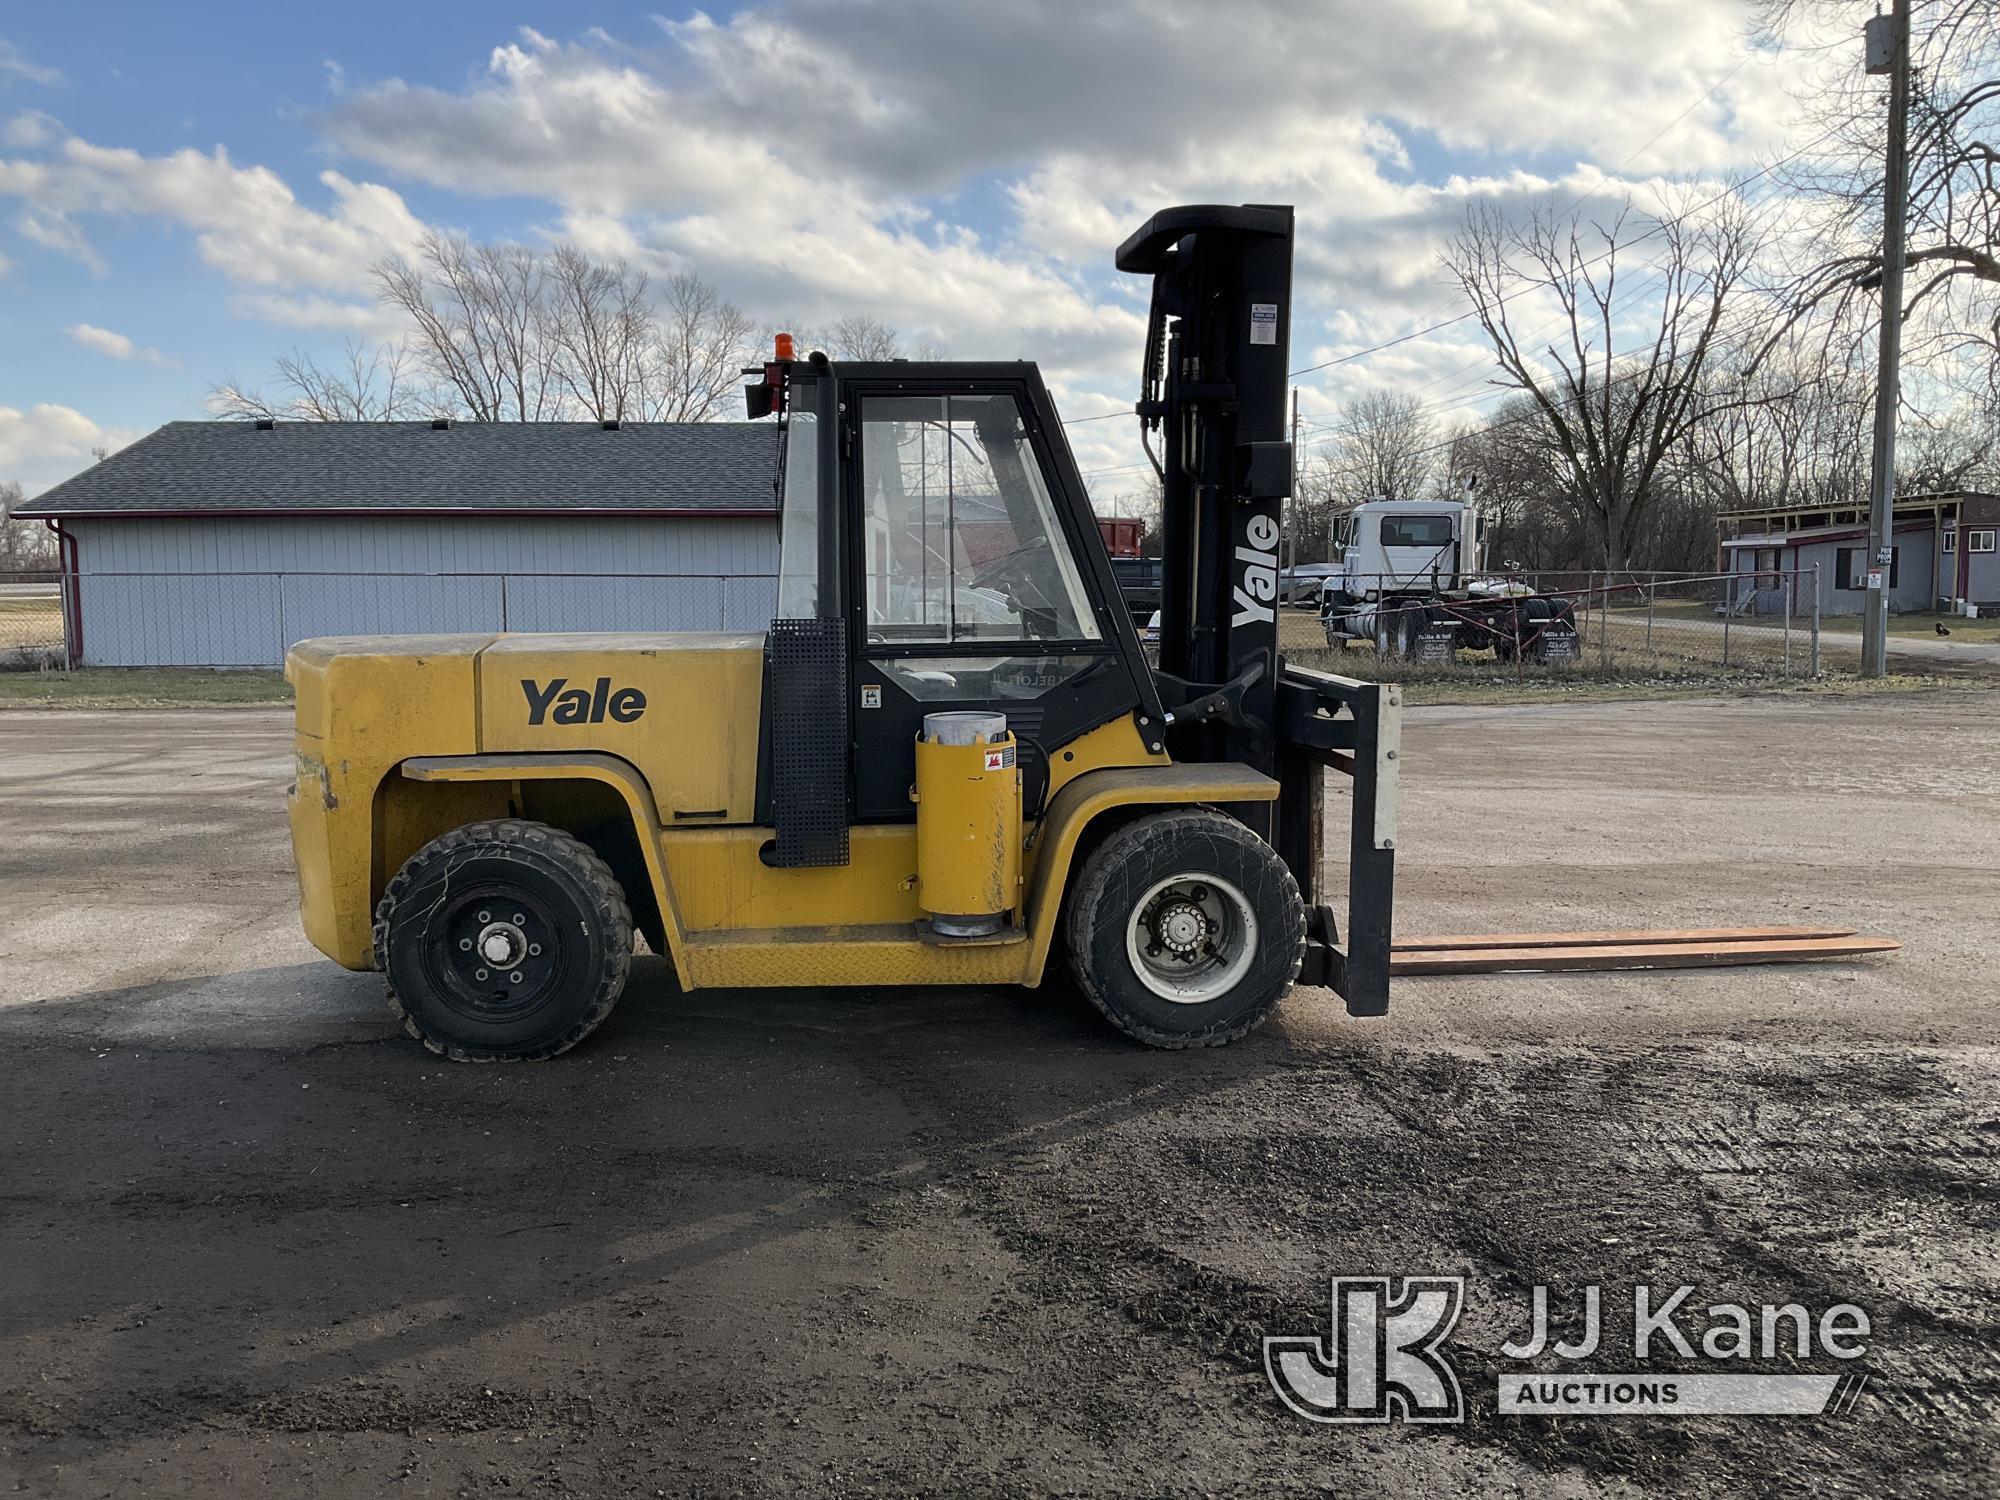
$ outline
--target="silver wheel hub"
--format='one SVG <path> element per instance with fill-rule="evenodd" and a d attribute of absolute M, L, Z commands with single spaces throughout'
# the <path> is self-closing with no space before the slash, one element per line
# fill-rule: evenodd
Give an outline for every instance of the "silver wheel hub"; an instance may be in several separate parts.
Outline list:
<path fill-rule="evenodd" d="M 1153 993 L 1176 1004 L 1199 1004 L 1229 994 L 1248 972 L 1257 954 L 1258 927 L 1248 900 L 1235 884 L 1212 875 L 1191 873 L 1171 876 L 1154 884 L 1135 902 L 1127 927 L 1127 951 L 1135 976 Z"/>
<path fill-rule="evenodd" d="M 476 941 L 477 951 L 487 963 L 500 968 L 510 967 L 528 953 L 528 944 L 523 932 L 511 922 L 495 921 L 487 924 L 481 931 Z"/>

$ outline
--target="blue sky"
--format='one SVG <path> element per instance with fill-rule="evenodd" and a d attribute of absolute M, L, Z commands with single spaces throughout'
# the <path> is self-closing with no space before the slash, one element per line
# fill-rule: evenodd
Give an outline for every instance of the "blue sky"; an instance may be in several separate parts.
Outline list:
<path fill-rule="evenodd" d="M 662 272 L 696 270 L 762 323 L 866 313 L 956 355 L 1039 358 L 1070 415 L 1129 403 L 1139 353 L 1132 293 L 1108 267 L 1112 245 L 1152 209 L 1178 200 L 1294 201 L 1302 214 L 1294 351 L 1302 366 L 1405 332 L 1448 303 L 1435 252 L 1474 199 L 1520 208 L 1548 195 L 1604 201 L 1749 167 L 1782 145 L 1792 124 L 1784 59 L 1746 56 L 1735 0 L 1656 5 L 1605 0 L 1409 0 L 1403 6 L 1114 0 L 1103 3 L 784 0 L 742 9 L 359 0 L 333 8 L 97 3 L 85 9 L 0 6 L 0 477 L 34 492 L 164 420 L 202 416 L 208 387 L 227 376 L 259 382 L 276 354 L 397 332 L 371 300 L 366 267 L 431 227 L 545 245 L 561 239 Z M 1309 421 L 1370 382 L 1443 393 L 1479 349 L 1462 327 L 1301 383 Z M 1135 456 L 1122 422 L 1073 429 L 1084 465 L 1116 473 Z M 1691 104 L 1688 118 L 1619 171 L 1627 156 Z"/>

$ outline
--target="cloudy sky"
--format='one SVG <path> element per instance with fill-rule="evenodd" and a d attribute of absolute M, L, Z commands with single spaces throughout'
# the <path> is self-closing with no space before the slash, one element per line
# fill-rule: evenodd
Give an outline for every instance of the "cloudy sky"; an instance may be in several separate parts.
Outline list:
<path fill-rule="evenodd" d="M 1797 54 L 1753 49 L 1741 0 L 1406 0 L 1391 4 L 1262 0 L 782 0 L 738 10 L 674 11 L 591 3 L 348 0 L 332 5 L 95 3 L 88 7 L 0 5 L 0 474 L 36 491 L 165 420 L 203 416 L 205 392 L 227 374 L 256 384 L 276 353 L 384 333 L 366 268 L 434 226 L 539 244 L 565 240 L 662 271 L 692 268 L 764 323 L 868 314 L 958 357 L 1037 358 L 1071 419 L 1129 406 L 1136 380 L 1145 289 L 1110 270 L 1111 248 L 1155 208 L 1185 201 L 1293 202 L 1301 214 L 1293 363 L 1330 361 L 1463 310 L 1437 267 L 1437 249 L 1471 202 L 1600 201 L 1753 171 L 1796 144 Z M 1487 400 L 1480 347 L 1462 325 L 1299 380 L 1308 424 L 1369 383 L 1412 388 L 1450 412 Z M 1101 495 L 1134 478 L 1129 423 L 1098 421 L 1069 429 Z"/>

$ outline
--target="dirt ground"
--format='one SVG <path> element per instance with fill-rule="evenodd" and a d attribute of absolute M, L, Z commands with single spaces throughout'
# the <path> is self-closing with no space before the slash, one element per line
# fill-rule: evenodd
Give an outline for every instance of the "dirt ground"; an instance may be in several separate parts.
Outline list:
<path fill-rule="evenodd" d="M 1846 964 L 1638 976 L 1536 975 L 1399 981 L 1389 1019 L 1354 1022 L 1324 992 L 1302 991 L 1253 1039 L 1223 1052 L 1163 1055 L 1123 1043 L 1063 992 L 676 993 L 658 960 L 642 960 L 619 1012 L 577 1053 L 533 1068 L 445 1067 L 394 1031 L 374 980 L 319 961 L 297 934 L 280 796 L 288 773 L 285 715 L 267 710 L 0 714 L 0 1489 L 35 1494 L 1433 1494 L 1994 1493 L 2000 1486 L 1995 1290 L 2000 1284 L 2000 1095 L 1992 998 L 2000 854 L 2000 694 L 1415 710 L 1407 724 L 1399 919 L 1410 933 L 1835 920 L 1901 937 L 1902 954 Z M 1696 1286 L 1694 1301 L 1858 1303 L 1871 1314 L 1867 1389 L 1849 1415 L 1805 1418 L 1536 1418 L 1496 1414 L 1497 1343 L 1524 1328 L 1529 1287 L 1603 1284 L 1608 1307 L 1635 1283 Z M 1468 1306 L 1452 1344 L 1472 1405 L 1462 1426 L 1315 1426 L 1282 1410 L 1260 1371 L 1263 1335 L 1325 1333 L 1331 1274 L 1462 1274 Z"/>

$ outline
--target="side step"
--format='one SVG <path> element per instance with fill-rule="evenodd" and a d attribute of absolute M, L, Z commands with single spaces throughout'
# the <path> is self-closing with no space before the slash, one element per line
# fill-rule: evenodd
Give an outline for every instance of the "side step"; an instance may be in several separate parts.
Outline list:
<path fill-rule="evenodd" d="M 1514 971 L 1601 971 L 1721 966 L 1847 958 L 1901 949 L 1894 939 L 1856 935 L 1852 928 L 1804 927 L 1736 928 L 1454 936 L 1400 939 L 1392 946 L 1392 976 L 1492 973 Z"/>

